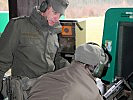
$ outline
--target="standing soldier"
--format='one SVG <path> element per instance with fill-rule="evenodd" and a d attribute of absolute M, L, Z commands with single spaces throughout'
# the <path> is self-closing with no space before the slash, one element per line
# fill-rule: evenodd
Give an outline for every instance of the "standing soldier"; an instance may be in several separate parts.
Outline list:
<path fill-rule="evenodd" d="M 6 71 L 8 71 L 11 67 L 11 75 L 12 75 L 10 84 L 12 84 L 8 87 L 11 87 L 11 93 L 12 95 L 10 99 L 13 100 L 26 100 L 29 91 L 36 78 L 48 72 L 54 71 L 55 69 L 54 59 L 58 58 L 56 55 L 57 50 L 59 47 L 57 34 L 61 32 L 61 26 L 59 22 L 59 19 L 62 14 L 64 14 L 65 10 L 66 9 L 68 5 L 68 1 L 66 0 L 44 0 L 39 7 L 35 7 L 29 17 L 20 17 L 11 19 L 5 29 L 0 39 L 0 89 L 4 89 L 4 85 L 2 88 L 2 80 Z M 69 63 L 64 59 L 60 59 L 64 66 Z"/>

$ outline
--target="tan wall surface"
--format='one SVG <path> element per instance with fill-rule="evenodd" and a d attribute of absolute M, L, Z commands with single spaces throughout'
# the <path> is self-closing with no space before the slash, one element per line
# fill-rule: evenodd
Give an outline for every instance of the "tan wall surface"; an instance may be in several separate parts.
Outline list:
<path fill-rule="evenodd" d="M 76 31 L 75 29 L 76 33 L 76 47 L 80 45 L 81 44 L 85 43 L 86 41 L 86 21 L 85 20 L 77 23 L 79 23 L 79 24 L 83 29 L 84 30 L 80 30 L 76 25 Z"/>
<path fill-rule="evenodd" d="M 94 42 L 95 42 L 99 44 L 100 46 L 102 42 L 103 29 L 104 23 L 104 17 L 91 17 L 93 18 L 89 18 L 86 23 L 87 23 L 86 26 L 87 29 L 85 30 L 87 30 L 86 35 L 86 42 L 91 42 L 89 41 Z"/>
<path fill-rule="evenodd" d="M 82 32 L 76 25 L 76 47 L 80 45 L 81 44 L 88 42 L 94 42 L 100 45 L 101 45 L 102 41 L 103 30 L 104 22 L 104 17 L 91 17 L 89 18 L 82 20 L 84 21 L 79 21 L 79 25 L 83 28 Z"/>

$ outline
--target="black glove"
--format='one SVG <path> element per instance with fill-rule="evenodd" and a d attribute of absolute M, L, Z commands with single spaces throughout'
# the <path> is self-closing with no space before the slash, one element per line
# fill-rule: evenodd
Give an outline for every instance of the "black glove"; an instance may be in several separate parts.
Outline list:
<path fill-rule="evenodd" d="M 4 100 L 4 98 L 2 94 L 0 92 L 0 100 Z"/>

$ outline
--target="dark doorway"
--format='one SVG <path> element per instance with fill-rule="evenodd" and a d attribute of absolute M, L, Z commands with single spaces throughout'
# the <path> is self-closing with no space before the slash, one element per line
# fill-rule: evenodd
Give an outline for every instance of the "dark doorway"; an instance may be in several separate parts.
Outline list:
<path fill-rule="evenodd" d="M 133 73 L 133 22 L 120 22 L 119 25 L 119 30 L 118 43 L 118 47 L 117 60 L 118 60 L 117 67 L 118 65 L 117 72 L 117 76 L 121 76 L 126 78 L 132 71 Z M 130 80 L 132 85 L 133 88 L 133 76 Z"/>

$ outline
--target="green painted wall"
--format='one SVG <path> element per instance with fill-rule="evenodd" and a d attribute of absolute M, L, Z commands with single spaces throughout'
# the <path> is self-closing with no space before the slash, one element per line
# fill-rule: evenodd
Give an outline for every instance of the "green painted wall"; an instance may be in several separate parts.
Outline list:
<path fill-rule="evenodd" d="M 0 11 L 0 35 L 1 35 L 5 28 L 5 27 L 7 24 L 9 20 L 9 12 L 5 11 Z"/>

